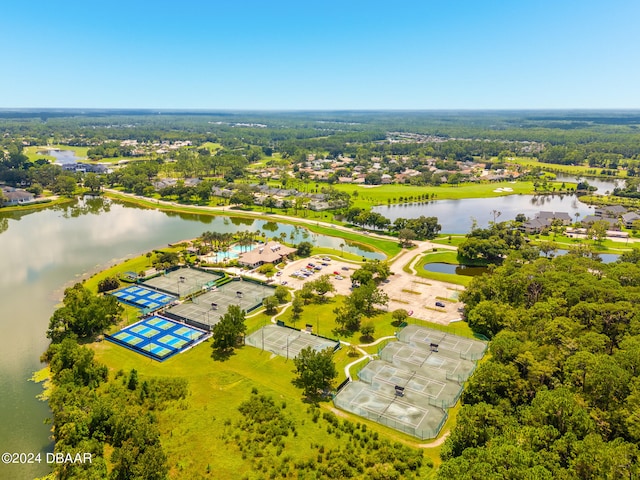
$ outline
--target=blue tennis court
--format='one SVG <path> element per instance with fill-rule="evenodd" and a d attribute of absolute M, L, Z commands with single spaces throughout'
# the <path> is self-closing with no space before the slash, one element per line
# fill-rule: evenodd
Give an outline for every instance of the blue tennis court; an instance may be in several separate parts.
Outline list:
<path fill-rule="evenodd" d="M 176 300 L 176 297 L 139 285 L 131 285 L 111 293 L 111 295 L 115 296 L 119 301 L 147 311 L 152 311 L 171 303 Z"/>
<path fill-rule="evenodd" d="M 127 327 L 112 335 L 105 335 L 106 339 L 154 359 L 162 361 L 207 338 L 209 333 L 159 316 L 152 316 Z"/>

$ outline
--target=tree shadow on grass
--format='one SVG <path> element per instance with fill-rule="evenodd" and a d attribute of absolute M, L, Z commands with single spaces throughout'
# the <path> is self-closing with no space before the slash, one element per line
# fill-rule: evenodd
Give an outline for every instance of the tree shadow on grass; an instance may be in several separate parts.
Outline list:
<path fill-rule="evenodd" d="M 234 349 L 212 349 L 212 352 L 211 357 L 214 361 L 218 361 L 223 362 L 228 360 L 233 356 L 236 354 Z"/>
<path fill-rule="evenodd" d="M 309 405 L 313 405 L 318 406 L 322 403 L 326 403 L 330 402 L 333 398 L 332 394 L 326 393 L 311 395 L 302 395 L 302 402 Z"/>
<path fill-rule="evenodd" d="M 391 325 L 398 328 L 407 326 L 407 322 L 405 321 L 401 321 L 395 320 L 391 322 Z"/>

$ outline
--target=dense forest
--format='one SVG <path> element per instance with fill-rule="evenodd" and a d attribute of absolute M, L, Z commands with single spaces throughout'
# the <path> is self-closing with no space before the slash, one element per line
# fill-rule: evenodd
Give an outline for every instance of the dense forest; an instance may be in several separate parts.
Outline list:
<path fill-rule="evenodd" d="M 512 253 L 505 263 L 490 274 L 474 280 L 461 297 L 466 304 L 465 315 L 472 328 L 492 337 L 490 345 L 491 358 L 480 365 L 465 389 L 456 427 L 443 446 L 442 457 L 445 461 L 439 471 L 440 479 L 512 478 L 559 479 L 602 479 L 637 478 L 640 472 L 638 443 L 640 439 L 640 277 L 640 249 L 635 249 L 613 264 L 604 264 L 586 250 L 579 249 L 569 254 L 551 259 L 525 260 L 519 252 Z"/>
<path fill-rule="evenodd" d="M 218 142 L 231 150 L 248 144 L 271 149 L 286 156 L 295 156 L 298 152 L 320 150 L 328 152 L 333 156 L 343 153 L 355 156 L 362 145 L 375 154 L 387 153 L 406 154 L 422 151 L 436 155 L 461 158 L 465 156 L 497 156 L 503 149 L 521 155 L 536 155 L 539 149 L 535 144 L 557 147 L 544 154 L 542 160 L 552 163 L 566 163 L 589 160 L 593 165 L 637 157 L 640 152 L 640 115 L 636 112 L 591 111 L 577 112 L 495 111 L 479 112 L 268 112 L 90 111 L 82 112 L 70 110 L 50 111 L 5 111 L 0 111 L 0 131 L 5 139 L 24 138 L 33 144 L 64 143 L 71 145 L 98 146 L 109 140 L 136 140 L 143 142 L 189 140 L 195 143 Z M 390 136 L 402 139 L 389 144 L 379 143 Z"/>

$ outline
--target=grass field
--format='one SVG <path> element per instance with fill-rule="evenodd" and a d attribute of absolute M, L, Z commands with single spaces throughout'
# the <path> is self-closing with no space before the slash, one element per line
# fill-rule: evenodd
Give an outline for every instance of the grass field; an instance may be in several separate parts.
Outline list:
<path fill-rule="evenodd" d="M 599 253 L 619 253 L 631 250 L 636 243 L 631 242 L 607 240 L 597 243 L 593 240 L 579 238 L 569 237 L 565 235 L 555 235 L 551 234 L 547 235 L 538 234 L 536 235 L 530 235 L 529 237 L 534 245 L 540 242 L 548 241 L 556 243 L 559 249 L 567 249 L 581 245 L 586 245 L 590 247 L 595 251 Z"/>
<path fill-rule="evenodd" d="M 615 204 L 624 206 L 637 208 L 640 207 L 640 199 L 621 197 L 609 195 L 585 195 L 580 197 L 581 201 L 590 205 L 610 205 Z"/>
<path fill-rule="evenodd" d="M 141 380 L 153 376 L 186 378 L 189 382 L 190 395 L 185 399 L 155 413 L 158 419 L 163 447 L 168 457 L 171 478 L 183 478 L 187 475 L 191 478 L 259 478 L 251 474 L 251 459 L 245 459 L 232 438 L 223 433 L 242 418 L 237 406 L 249 398 L 253 388 L 286 406 L 286 413 L 296 425 L 296 439 L 286 439 L 286 454 L 295 460 L 312 458 L 311 444 L 321 444 L 326 449 L 335 448 L 344 443 L 334 435 L 329 435 L 325 421 L 312 421 L 308 403 L 303 402 L 300 391 L 291 384 L 293 377 L 293 361 L 250 347 L 241 347 L 226 361 L 214 361 L 211 357 L 210 341 L 159 364 L 128 350 L 106 342 L 93 345 L 98 360 L 108 365 L 111 371 L 136 369 Z M 414 438 L 346 413 L 340 413 L 347 419 L 367 425 L 367 429 L 389 439 L 417 446 Z M 439 449 L 435 448 L 427 456 L 437 462 Z M 321 403 L 320 410 L 328 412 L 332 407 L 332 403 Z M 337 354 L 346 357 L 346 348 Z"/>
<path fill-rule="evenodd" d="M 448 245 L 457 247 L 466 240 L 466 236 L 462 235 L 442 235 L 431 241 L 432 243 L 444 245 Z"/>
<path fill-rule="evenodd" d="M 69 150 L 74 152 L 76 157 L 83 159 L 86 159 L 89 147 L 82 147 L 63 145 L 50 145 L 46 146 L 33 146 L 25 147 L 23 153 L 32 161 L 40 159 L 47 159 L 53 162 L 56 160 L 53 156 L 40 154 L 37 152 L 42 152 L 48 150 L 54 149 L 63 150 Z"/>
<path fill-rule="evenodd" d="M 221 144 L 220 143 L 210 142 L 205 142 L 198 148 L 206 148 L 213 154 L 217 153 L 217 152 L 223 148 Z"/>
<path fill-rule="evenodd" d="M 546 171 L 549 171 L 557 173 L 562 173 L 579 176 L 594 176 L 601 175 L 603 168 L 591 167 L 587 165 L 565 165 L 545 163 L 539 161 L 528 157 L 514 157 L 509 159 L 508 164 L 513 164 L 520 165 L 532 168 L 538 167 Z M 617 170 L 618 177 L 626 177 L 626 170 Z M 495 156 L 492 160 L 496 160 Z M 611 178 L 609 175 L 607 178 Z"/>
<path fill-rule="evenodd" d="M 24 152 L 32 162 L 41 159 L 46 159 L 52 162 L 56 161 L 55 157 L 38 153 L 53 149 L 73 151 L 78 159 L 84 161 L 91 160 L 87 158 L 87 153 L 90 147 L 84 147 L 64 145 L 58 145 L 38 146 L 30 146 L 25 148 Z M 144 155 L 145 156 L 129 157 L 105 157 L 96 161 L 99 163 L 103 163 L 116 164 L 122 161 L 128 162 L 133 161 L 141 161 L 150 160 L 152 157 Z"/>
<path fill-rule="evenodd" d="M 391 185 L 365 186 L 346 184 L 338 184 L 333 186 L 338 190 L 347 192 L 352 195 L 353 205 L 362 208 L 367 208 L 377 205 L 386 205 L 400 202 L 400 196 L 407 201 L 411 196 L 417 201 L 419 196 L 427 195 L 433 200 L 476 198 L 487 198 L 503 196 L 514 194 L 532 194 L 536 193 L 533 182 L 474 183 L 461 184 L 457 186 L 450 185 L 432 186 Z M 511 187 L 512 192 L 494 192 L 497 188 Z M 561 182 L 551 183 L 559 191 Z M 356 197 L 353 192 L 357 192 Z M 430 197 L 435 194 L 434 198 Z"/>

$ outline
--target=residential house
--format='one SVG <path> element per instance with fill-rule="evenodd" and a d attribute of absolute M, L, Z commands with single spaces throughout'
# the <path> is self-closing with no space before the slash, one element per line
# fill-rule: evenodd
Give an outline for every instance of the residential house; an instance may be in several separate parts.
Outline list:
<path fill-rule="evenodd" d="M 550 223 L 542 220 L 535 218 L 522 223 L 519 228 L 519 230 L 525 233 L 530 234 L 535 234 L 539 233 L 546 228 L 550 227 Z"/>
<path fill-rule="evenodd" d="M 12 206 L 26 204 L 33 202 L 35 198 L 33 194 L 22 189 L 18 189 L 11 187 L 2 187 L 2 192 L 4 199 L 2 203 L 3 206 Z"/>
<path fill-rule="evenodd" d="M 552 226 L 555 221 L 559 221 L 562 225 L 567 226 L 571 224 L 572 222 L 571 216 L 566 212 L 560 212 L 540 211 L 534 218 L 522 223 L 522 225 L 518 228 L 525 233 L 532 234 L 539 233 L 543 230 Z"/>
<path fill-rule="evenodd" d="M 550 225 L 554 220 L 559 221 L 566 226 L 570 225 L 573 221 L 570 215 L 566 212 L 554 212 L 542 211 L 536 215 L 536 218 L 541 219 L 545 219 L 549 220 Z"/>
<path fill-rule="evenodd" d="M 608 223 L 607 229 L 614 231 L 620 231 L 619 222 L 617 218 L 606 217 L 602 217 L 594 215 L 589 215 L 580 220 L 583 225 L 588 227 L 597 221 L 604 221 Z"/>
<path fill-rule="evenodd" d="M 308 207 L 310 210 L 317 211 L 321 211 L 328 210 L 332 208 L 330 204 L 325 201 L 315 200 L 308 203 Z"/>
<path fill-rule="evenodd" d="M 604 206 L 596 207 L 595 212 L 595 216 L 600 217 L 607 217 L 616 218 L 626 213 L 627 213 L 627 209 L 620 205 L 608 205 Z"/>
<path fill-rule="evenodd" d="M 632 229 L 633 227 L 633 223 L 637 221 L 640 221 L 640 215 L 637 214 L 639 213 L 633 212 L 627 212 L 621 216 L 622 221 L 626 229 Z"/>
<path fill-rule="evenodd" d="M 391 175 L 387 174 L 383 174 L 382 176 L 381 174 L 381 184 L 390 184 L 393 182 L 393 178 Z"/>

